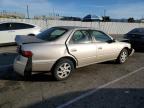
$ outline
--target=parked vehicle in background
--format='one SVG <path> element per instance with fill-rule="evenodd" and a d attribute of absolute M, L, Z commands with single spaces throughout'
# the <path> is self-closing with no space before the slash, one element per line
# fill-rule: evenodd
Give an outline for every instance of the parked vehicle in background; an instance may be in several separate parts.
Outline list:
<path fill-rule="evenodd" d="M 40 34 L 40 27 L 36 26 L 36 25 L 24 23 L 16 22 L 2 22 L 4 23 L 0 23 L 0 44 L 10 43 L 14 43 L 15 41 L 16 34 L 17 35 L 27 35 L 34 36 L 38 34 L 39 32 Z"/>
<path fill-rule="evenodd" d="M 86 16 L 81 20 L 84 22 L 89 22 L 102 21 L 102 18 L 95 15 L 90 15 L 90 14 Z"/>
<path fill-rule="evenodd" d="M 125 34 L 124 38 L 128 39 L 131 44 L 133 48 L 138 49 L 144 49 L 144 28 L 136 28 L 132 30 L 126 34 Z"/>
<path fill-rule="evenodd" d="M 26 77 L 26 78 L 30 78 L 32 72 L 51 71 L 53 76 L 56 80 L 63 80 L 69 77 L 69 75 L 73 72 L 75 68 L 86 66 L 91 64 L 98 63 L 106 61 L 115 60 L 119 63 L 124 63 L 127 59 L 129 55 L 133 54 L 134 51 L 129 43 L 121 42 L 119 42 L 115 40 L 110 36 L 101 31 L 92 28 L 72 27 L 67 26 L 65 27 L 53 27 L 44 31 L 36 36 L 37 37 L 29 37 L 27 38 L 23 36 L 18 36 L 16 37 L 16 41 L 19 46 L 18 45 L 18 50 L 19 54 L 14 63 L 14 70 L 18 73 Z"/>
<path fill-rule="evenodd" d="M 59 20 L 70 21 L 81 21 L 81 18 L 77 17 L 63 17 Z"/>

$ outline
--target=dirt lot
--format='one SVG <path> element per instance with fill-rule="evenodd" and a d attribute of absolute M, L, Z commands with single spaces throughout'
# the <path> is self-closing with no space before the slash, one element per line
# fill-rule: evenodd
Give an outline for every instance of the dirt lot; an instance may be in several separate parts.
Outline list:
<path fill-rule="evenodd" d="M 12 65 L 14 59 L 17 54 L 15 52 L 16 47 L 8 47 L 2 48 L 1 46 L 0 51 L 0 108 L 56 108 L 54 107 L 61 108 L 118 108 L 144 108 L 144 73 L 143 75 L 144 69 L 144 52 L 136 52 L 131 58 L 130 56 L 128 60 L 125 64 L 119 65 L 112 62 L 106 62 L 104 63 L 91 65 L 86 67 L 77 69 L 68 80 L 57 82 L 52 79 L 51 75 L 47 74 L 41 74 L 33 76 L 32 81 L 24 81 L 22 77 L 13 72 Z"/>

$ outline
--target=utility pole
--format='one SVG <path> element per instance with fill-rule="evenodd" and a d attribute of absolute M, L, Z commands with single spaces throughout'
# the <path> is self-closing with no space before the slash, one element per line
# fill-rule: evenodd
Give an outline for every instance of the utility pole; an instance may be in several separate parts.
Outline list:
<path fill-rule="evenodd" d="M 29 15 L 29 6 L 27 4 L 27 18 L 29 19 L 30 18 Z"/>
<path fill-rule="evenodd" d="M 106 15 L 106 9 L 104 9 L 104 18 Z"/>
<path fill-rule="evenodd" d="M 55 21 L 55 11 L 53 7 L 53 17 Z"/>

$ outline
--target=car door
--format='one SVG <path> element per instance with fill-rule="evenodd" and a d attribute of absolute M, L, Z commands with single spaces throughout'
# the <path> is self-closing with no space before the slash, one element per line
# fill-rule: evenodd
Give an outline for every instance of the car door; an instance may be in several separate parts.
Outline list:
<path fill-rule="evenodd" d="M 116 58 L 117 58 L 118 54 L 119 54 L 119 50 L 117 45 L 115 41 L 113 41 L 113 39 L 111 37 L 100 31 L 94 30 L 91 31 L 91 36 L 94 37 L 95 41 L 96 53 L 98 63 L 99 62 L 110 60 L 112 60 Z"/>
<path fill-rule="evenodd" d="M 78 65 L 79 67 L 91 64 L 95 62 L 96 54 L 96 49 L 95 45 L 92 41 L 92 39 L 87 30 L 78 30 L 76 31 L 75 31 L 70 40 L 68 46 L 69 53 L 75 57 L 78 61 Z"/>
<path fill-rule="evenodd" d="M 0 43 L 7 43 L 14 42 L 12 39 L 12 34 L 10 29 L 11 25 L 10 23 L 4 23 L 0 24 Z"/>
<path fill-rule="evenodd" d="M 17 34 L 17 30 L 16 26 L 14 22 L 10 22 L 12 23 L 9 23 L 9 38 L 11 42 L 15 42 L 15 38 Z"/>

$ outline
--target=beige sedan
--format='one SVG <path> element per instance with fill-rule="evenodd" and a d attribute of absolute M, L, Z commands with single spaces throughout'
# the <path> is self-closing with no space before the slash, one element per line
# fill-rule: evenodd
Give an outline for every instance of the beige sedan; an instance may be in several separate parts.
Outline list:
<path fill-rule="evenodd" d="M 58 80 L 63 80 L 69 77 L 72 72 L 73 72 L 75 68 L 86 66 L 92 64 L 97 63 L 114 60 L 118 63 L 123 63 L 127 60 L 128 56 L 133 54 L 134 50 L 132 49 L 130 44 L 125 42 L 119 42 L 115 40 L 110 36 L 99 30 L 97 30 L 92 28 L 72 27 L 66 26 L 62 26 L 64 27 L 53 27 L 44 31 L 35 37 L 33 37 L 17 36 L 16 39 L 15 39 L 18 45 L 18 50 L 19 54 L 16 58 L 14 62 L 14 70 L 18 73 L 24 76 L 25 76 L 26 79 L 31 77 L 31 75 L 35 72 L 46 72 L 50 71 L 55 79 Z"/>

